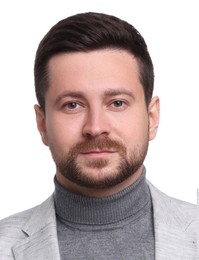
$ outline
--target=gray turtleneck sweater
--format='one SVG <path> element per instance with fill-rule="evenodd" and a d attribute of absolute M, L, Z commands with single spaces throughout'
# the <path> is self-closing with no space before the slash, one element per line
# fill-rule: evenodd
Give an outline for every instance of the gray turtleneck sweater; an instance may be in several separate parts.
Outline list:
<path fill-rule="evenodd" d="M 101 198 L 97 197 L 88 197 L 73 193 L 63 188 L 55 181 L 55 202 L 57 218 L 57 228 L 59 247 L 62 260 L 137 260 L 155 260 L 154 251 L 155 246 L 154 235 L 152 207 L 150 192 L 145 179 L 145 170 L 141 177 L 133 184 L 124 190 L 114 195 Z"/>

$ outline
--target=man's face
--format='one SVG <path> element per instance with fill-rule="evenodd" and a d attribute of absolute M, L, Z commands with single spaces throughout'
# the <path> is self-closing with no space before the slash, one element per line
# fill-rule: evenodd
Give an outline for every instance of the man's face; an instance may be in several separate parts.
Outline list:
<path fill-rule="evenodd" d="M 50 149 L 57 168 L 57 176 L 62 176 L 62 180 L 69 186 L 74 184 L 83 187 L 99 189 L 112 187 L 126 180 L 141 169 L 148 147 L 148 141 L 154 138 L 158 122 L 158 98 L 153 99 L 147 110 L 145 101 L 143 88 L 139 80 L 139 73 L 137 61 L 132 55 L 124 50 L 99 50 L 86 53 L 82 52 L 67 54 L 61 54 L 53 57 L 49 62 L 48 73 L 49 71 L 49 88 L 45 96 L 46 107 L 45 114 L 36 106 L 37 121 L 39 130 L 42 136 L 43 141 Z"/>

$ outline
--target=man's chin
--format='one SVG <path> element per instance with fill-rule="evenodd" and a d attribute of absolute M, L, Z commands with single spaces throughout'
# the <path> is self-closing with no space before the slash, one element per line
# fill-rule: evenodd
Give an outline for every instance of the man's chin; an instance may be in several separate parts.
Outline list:
<path fill-rule="evenodd" d="M 69 176 L 68 177 L 69 180 L 78 185 L 86 188 L 97 189 L 102 189 L 111 188 L 119 184 L 129 177 L 125 175 L 124 176 L 123 172 L 118 172 L 118 171 L 117 167 L 107 167 L 109 166 L 101 167 L 94 167 L 92 164 L 92 167 L 85 166 L 79 167 L 77 168 L 79 169 L 78 174 Z"/>

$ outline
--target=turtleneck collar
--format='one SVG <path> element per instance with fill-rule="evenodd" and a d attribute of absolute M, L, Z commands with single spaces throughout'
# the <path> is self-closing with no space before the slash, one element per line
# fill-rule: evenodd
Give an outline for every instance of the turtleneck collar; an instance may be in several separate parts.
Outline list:
<path fill-rule="evenodd" d="M 89 197 L 74 193 L 69 191 L 65 189 L 57 182 L 56 178 L 54 179 L 55 183 L 55 190 L 54 194 L 56 213 L 59 217 L 66 221 L 78 224 L 97 225 L 104 225 L 118 222 L 127 218 L 130 217 L 136 218 L 140 216 L 145 207 L 151 200 L 150 193 L 145 177 L 146 173 L 145 168 L 142 174 L 138 180 L 134 183 L 128 187 L 116 194 L 110 196 L 102 197 Z"/>

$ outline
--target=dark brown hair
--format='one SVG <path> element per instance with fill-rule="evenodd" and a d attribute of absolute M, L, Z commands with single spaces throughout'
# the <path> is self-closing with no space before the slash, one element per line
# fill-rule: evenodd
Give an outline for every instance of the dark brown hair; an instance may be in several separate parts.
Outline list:
<path fill-rule="evenodd" d="M 91 12 L 87 13 L 83 13 L 74 15 L 62 20 L 53 26 L 50 30 L 44 37 L 40 43 L 37 50 L 36 55 L 34 71 L 35 81 L 35 89 L 38 102 L 42 109 L 45 110 L 45 95 L 49 85 L 48 82 L 48 61 L 53 56 L 60 53 L 81 52 L 88 52 L 93 50 L 109 48 L 127 50 L 137 59 L 139 67 L 139 78 L 144 90 L 146 103 L 148 105 L 152 97 L 154 81 L 154 73 L 152 61 L 149 54 L 146 43 L 140 33 L 130 24 L 114 16 L 100 13 L 94 13 Z"/>

